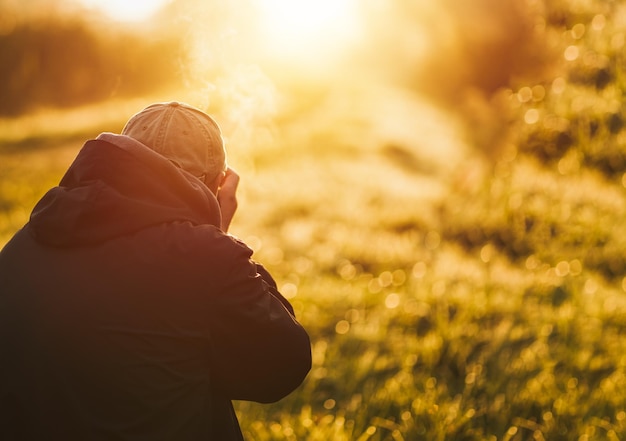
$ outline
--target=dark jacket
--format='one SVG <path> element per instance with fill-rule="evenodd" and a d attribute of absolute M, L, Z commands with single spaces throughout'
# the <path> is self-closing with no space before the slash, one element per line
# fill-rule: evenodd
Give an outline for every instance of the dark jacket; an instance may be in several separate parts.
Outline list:
<path fill-rule="evenodd" d="M 275 282 L 263 267 L 251 260 L 252 251 L 243 243 L 220 230 L 219 206 L 213 194 L 198 180 L 139 143 L 124 136 L 106 134 L 86 143 L 58 186 L 49 191 L 35 207 L 29 223 L 13 237 L 0 254 L 0 440 L 26 440 L 220 440 L 243 439 L 230 400 L 277 401 L 300 385 L 311 366 L 310 338 L 296 320 L 291 305 L 278 293 Z"/>

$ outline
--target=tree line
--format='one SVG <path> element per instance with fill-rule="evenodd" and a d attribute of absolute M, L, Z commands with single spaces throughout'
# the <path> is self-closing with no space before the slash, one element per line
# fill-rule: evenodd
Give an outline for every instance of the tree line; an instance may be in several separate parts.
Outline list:
<path fill-rule="evenodd" d="M 40 107 L 69 107 L 112 97 L 138 95 L 181 78 L 182 43 L 167 33 L 160 34 L 152 32 L 149 39 L 140 32 L 104 24 L 97 26 L 90 25 L 77 17 L 64 17 L 51 15 L 33 20 L 22 20 L 0 34 L 0 116 L 15 116 Z"/>

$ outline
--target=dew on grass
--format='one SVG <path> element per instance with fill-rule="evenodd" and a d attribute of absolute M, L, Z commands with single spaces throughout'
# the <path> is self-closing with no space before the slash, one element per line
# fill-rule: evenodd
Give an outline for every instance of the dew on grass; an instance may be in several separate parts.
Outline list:
<path fill-rule="evenodd" d="M 550 411 L 548 411 L 543 413 L 542 417 L 545 422 L 548 422 L 553 420 L 553 413 Z"/>
<path fill-rule="evenodd" d="M 345 314 L 345 319 L 350 323 L 354 323 L 360 320 L 360 315 L 361 315 L 359 310 L 355 309 L 349 309 Z"/>
<path fill-rule="evenodd" d="M 541 85 L 537 85 L 532 87 L 532 97 L 535 102 L 537 102 L 542 101 L 545 97 L 546 93 L 545 88 Z"/>
<path fill-rule="evenodd" d="M 389 309 L 394 309 L 398 307 L 400 303 L 400 296 L 396 293 L 391 293 L 386 297 L 385 302 L 385 306 Z"/>
<path fill-rule="evenodd" d="M 532 108 L 527 110 L 524 116 L 524 121 L 527 122 L 525 123 L 530 125 L 535 124 L 539 121 L 540 117 L 539 111 L 536 109 Z"/>
<path fill-rule="evenodd" d="M 556 266 L 555 271 L 556 269 L 556 275 L 559 277 L 564 277 L 570 274 L 570 263 L 567 261 L 560 261 Z"/>
<path fill-rule="evenodd" d="M 336 405 L 336 401 L 333 399 L 328 399 L 324 402 L 323 407 L 328 410 L 329 410 L 333 409 Z"/>
<path fill-rule="evenodd" d="M 574 39 L 581 39 L 584 35 L 586 28 L 584 24 L 580 23 L 574 25 L 571 30 L 571 34 Z"/>
<path fill-rule="evenodd" d="M 399 286 L 403 285 L 406 281 L 406 272 L 400 269 L 398 269 L 392 272 L 392 284 L 395 286 Z"/>
<path fill-rule="evenodd" d="M 344 262 L 339 268 L 338 272 L 341 278 L 347 281 L 351 280 L 355 277 L 357 273 L 357 269 L 352 263 L 348 262 Z"/>
<path fill-rule="evenodd" d="M 576 389 L 578 385 L 578 379 L 574 377 L 573 377 L 569 379 L 567 383 L 567 388 L 571 390 Z"/>
<path fill-rule="evenodd" d="M 558 78 L 554 79 L 551 85 L 551 89 L 554 94 L 559 94 L 563 93 L 566 89 L 567 84 L 565 78 L 561 77 L 556 77 Z"/>
<path fill-rule="evenodd" d="M 346 320 L 341 320 L 336 324 L 335 329 L 336 333 L 342 335 L 346 334 L 349 331 L 350 327 L 350 323 Z"/>
<path fill-rule="evenodd" d="M 481 248 L 480 255 L 481 260 L 485 263 L 489 263 L 493 257 L 495 253 L 495 250 L 492 244 L 486 244 Z"/>
<path fill-rule="evenodd" d="M 433 389 L 436 387 L 437 383 L 437 379 L 434 377 L 430 377 L 426 382 L 426 388 L 429 389 Z"/>
<path fill-rule="evenodd" d="M 575 276 L 578 275 L 582 274 L 582 265 L 580 261 L 581 260 L 575 259 L 569 262 L 570 268 L 570 273 Z"/>
<path fill-rule="evenodd" d="M 572 61 L 576 60 L 579 57 L 580 51 L 577 45 L 570 45 L 565 49 L 564 54 L 563 53 L 564 57 L 567 61 Z"/>
<path fill-rule="evenodd" d="M 600 31 L 605 27 L 606 23 L 606 17 L 602 14 L 598 14 L 593 17 L 591 24 L 591 26 L 594 31 Z"/>
<path fill-rule="evenodd" d="M 418 278 L 423 278 L 426 273 L 426 264 L 423 262 L 418 262 L 413 265 L 412 272 L 413 277 Z"/>
<path fill-rule="evenodd" d="M 298 289 L 295 283 L 288 282 L 286 283 L 285 283 L 281 286 L 280 291 L 285 298 L 289 299 L 293 299 L 297 294 Z"/>
<path fill-rule="evenodd" d="M 383 287 L 387 287 L 391 285 L 393 282 L 393 276 L 391 272 L 389 271 L 384 271 L 378 277 L 380 285 Z"/>
<path fill-rule="evenodd" d="M 587 280 L 584 285 L 584 293 L 590 295 L 595 294 L 598 288 L 598 285 L 596 281 L 592 279 L 587 279 Z"/>
<path fill-rule="evenodd" d="M 538 268 L 540 263 L 539 259 L 534 255 L 530 255 L 526 260 L 525 265 L 528 270 L 533 270 Z"/>
<path fill-rule="evenodd" d="M 517 93 L 517 98 L 521 103 L 525 103 L 531 100 L 533 95 L 532 90 L 530 87 L 526 86 L 521 88 L 520 89 Z"/>
<path fill-rule="evenodd" d="M 319 420 L 319 425 L 322 426 L 328 426 L 333 423 L 333 422 L 335 419 L 335 415 L 331 414 L 327 414 Z"/>
<path fill-rule="evenodd" d="M 507 431 L 507 435 L 510 436 L 515 436 L 518 432 L 518 428 L 515 426 L 511 426 Z"/>
<path fill-rule="evenodd" d="M 368 291 L 373 294 L 375 294 L 381 292 L 382 288 L 382 286 L 379 278 L 372 278 L 368 283 Z"/>

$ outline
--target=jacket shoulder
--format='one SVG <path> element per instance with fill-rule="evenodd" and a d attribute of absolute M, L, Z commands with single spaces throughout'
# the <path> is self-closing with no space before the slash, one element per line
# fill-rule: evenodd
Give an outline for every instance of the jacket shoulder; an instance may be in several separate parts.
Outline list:
<path fill-rule="evenodd" d="M 232 265 L 234 261 L 249 260 L 254 251 L 242 241 L 236 237 L 226 234 L 216 227 L 211 225 L 194 225 L 190 222 L 173 222 L 156 227 L 139 234 L 145 236 L 142 240 L 152 244 L 150 248 L 157 247 L 159 251 L 168 255 L 173 259 L 178 259 L 189 264 L 202 266 L 206 271 L 206 264 L 211 264 L 212 268 L 224 269 Z"/>

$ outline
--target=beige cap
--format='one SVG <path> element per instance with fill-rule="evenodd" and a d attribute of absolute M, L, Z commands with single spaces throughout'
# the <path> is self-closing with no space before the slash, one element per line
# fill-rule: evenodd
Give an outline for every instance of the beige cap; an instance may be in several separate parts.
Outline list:
<path fill-rule="evenodd" d="M 216 122 L 208 115 L 200 110 L 186 104 L 177 102 L 152 104 L 130 118 L 123 129 L 121 134 L 132 137 L 173 162 L 195 176 L 204 178 L 206 182 L 211 182 L 218 174 L 226 169 L 226 154 L 220 129 Z"/>

